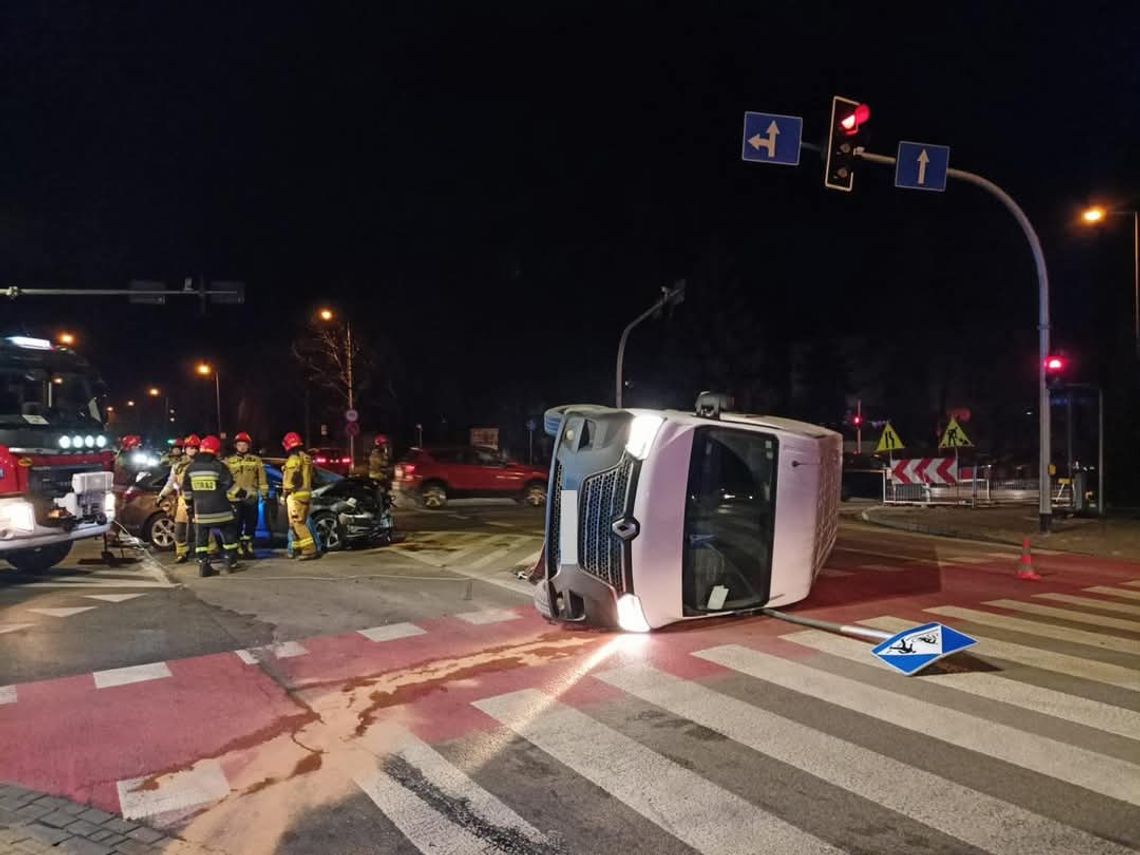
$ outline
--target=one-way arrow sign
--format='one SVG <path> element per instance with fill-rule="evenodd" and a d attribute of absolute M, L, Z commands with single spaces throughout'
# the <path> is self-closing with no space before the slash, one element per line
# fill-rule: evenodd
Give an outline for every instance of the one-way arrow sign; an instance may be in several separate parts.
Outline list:
<path fill-rule="evenodd" d="M 751 112 L 746 112 L 744 120 L 742 159 L 749 162 L 785 165 L 798 165 L 799 161 L 803 121 L 801 117 Z"/>
<path fill-rule="evenodd" d="M 947 181 L 949 154 L 950 149 L 946 146 L 903 141 L 899 143 L 896 162 L 895 186 L 901 188 L 927 190 L 941 192 L 945 190 Z"/>

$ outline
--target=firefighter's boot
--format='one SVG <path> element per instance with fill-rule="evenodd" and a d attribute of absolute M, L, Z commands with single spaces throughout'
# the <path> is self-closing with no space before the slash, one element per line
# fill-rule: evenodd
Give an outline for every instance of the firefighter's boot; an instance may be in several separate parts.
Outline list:
<path fill-rule="evenodd" d="M 199 560 L 198 569 L 198 573 L 199 577 L 207 577 L 216 575 L 216 571 L 212 566 L 208 557 Z"/>

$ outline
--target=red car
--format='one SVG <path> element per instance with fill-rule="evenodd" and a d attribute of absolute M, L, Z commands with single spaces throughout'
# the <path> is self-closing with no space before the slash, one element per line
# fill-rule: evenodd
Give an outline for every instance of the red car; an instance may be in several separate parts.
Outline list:
<path fill-rule="evenodd" d="M 310 449 L 309 453 L 316 466 L 346 477 L 350 475 L 351 459 L 346 449 L 327 447 Z"/>
<path fill-rule="evenodd" d="M 426 508 L 437 509 L 444 507 L 450 498 L 513 498 L 524 504 L 539 508 L 546 503 L 548 469 L 513 462 L 494 449 L 477 447 L 453 447 L 449 448 L 415 448 L 394 467 L 394 486 L 399 495 L 411 498 Z"/>

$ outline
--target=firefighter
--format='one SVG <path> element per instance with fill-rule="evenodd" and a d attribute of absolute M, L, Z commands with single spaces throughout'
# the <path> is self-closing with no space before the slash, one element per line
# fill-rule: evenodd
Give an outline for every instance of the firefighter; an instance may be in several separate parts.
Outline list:
<path fill-rule="evenodd" d="M 392 475 L 391 464 L 392 460 L 391 449 L 388 437 L 379 433 L 374 439 L 374 447 L 368 456 L 368 472 L 369 478 L 387 485 L 391 481 Z"/>
<path fill-rule="evenodd" d="M 247 432 L 239 432 L 235 438 L 235 453 L 224 460 L 234 479 L 233 494 L 236 500 L 235 506 L 238 540 L 242 557 L 254 558 L 253 541 L 257 529 L 259 500 L 268 499 L 268 481 L 264 464 L 260 457 L 250 453 L 251 438 Z"/>
<path fill-rule="evenodd" d="M 199 454 L 186 466 L 182 481 L 182 492 L 192 509 L 195 528 L 195 550 L 199 565 L 199 576 L 206 577 L 215 573 L 210 561 L 209 546 L 211 531 L 217 528 L 222 534 L 225 562 L 222 573 L 227 574 L 236 568 L 239 547 L 235 534 L 235 517 L 232 504 L 234 483 L 231 471 L 217 456 L 221 450 L 221 442 L 216 436 L 208 436 L 201 441 Z"/>
<path fill-rule="evenodd" d="M 160 465 L 172 467 L 183 458 L 184 440 L 181 438 L 175 438 L 168 451 L 160 460 Z"/>
<path fill-rule="evenodd" d="M 313 465 L 311 457 L 303 450 L 303 441 L 299 434 L 290 431 L 283 439 L 283 446 L 288 456 L 282 468 L 282 492 L 285 497 L 290 529 L 294 539 L 293 544 L 294 554 L 300 554 L 300 560 L 311 560 L 320 556 L 312 533 L 308 526 L 308 519 L 313 479 Z"/>
<path fill-rule="evenodd" d="M 176 564 L 187 563 L 189 556 L 190 514 L 182 489 L 183 477 L 187 467 L 198 454 L 201 440 L 197 435 L 191 434 L 183 440 L 183 455 L 172 467 L 167 481 L 159 495 L 160 503 L 172 494 L 176 496 L 175 511 L 173 515 L 175 524 L 174 532 Z"/>
<path fill-rule="evenodd" d="M 120 449 L 116 452 L 113 464 L 113 480 L 115 484 L 124 485 L 130 485 L 134 477 L 134 470 L 131 459 L 133 453 L 139 450 L 141 446 L 141 437 L 134 435 L 127 435 L 121 438 Z"/>

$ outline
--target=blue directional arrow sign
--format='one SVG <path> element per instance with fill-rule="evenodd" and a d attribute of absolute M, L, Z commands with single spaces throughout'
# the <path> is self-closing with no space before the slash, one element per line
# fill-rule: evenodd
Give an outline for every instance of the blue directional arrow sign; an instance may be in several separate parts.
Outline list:
<path fill-rule="evenodd" d="M 900 632 L 872 649 L 872 653 L 884 662 L 909 677 L 941 658 L 976 644 L 975 640 L 955 630 L 937 623 L 931 623 Z"/>
<path fill-rule="evenodd" d="M 752 112 L 745 112 L 742 150 L 742 159 L 749 162 L 778 164 L 795 166 L 799 164 L 803 121 L 802 117 Z"/>
<path fill-rule="evenodd" d="M 895 186 L 901 188 L 925 190 L 941 192 L 946 188 L 950 148 L 945 146 L 913 142 L 901 141 L 898 147 L 896 165 Z"/>

